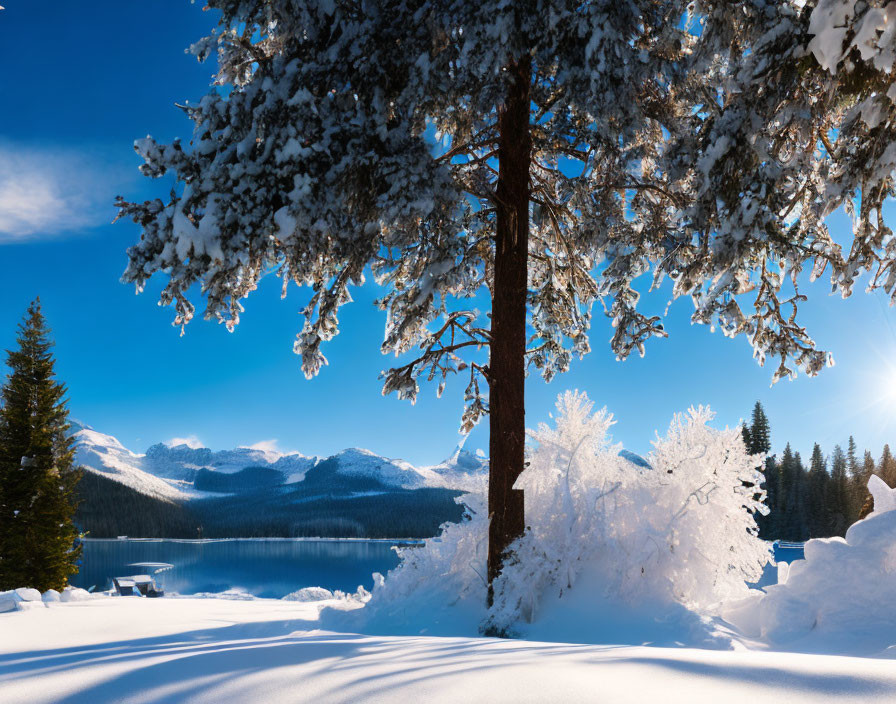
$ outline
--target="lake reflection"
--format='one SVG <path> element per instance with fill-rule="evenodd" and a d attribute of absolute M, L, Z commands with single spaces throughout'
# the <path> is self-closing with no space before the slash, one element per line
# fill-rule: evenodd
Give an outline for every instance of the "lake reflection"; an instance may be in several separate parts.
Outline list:
<path fill-rule="evenodd" d="M 396 543 L 382 541 L 242 540 L 210 541 L 131 540 L 97 540 L 85 540 L 80 572 L 72 577 L 71 583 L 77 587 L 102 589 L 107 586 L 109 578 L 147 571 L 126 566 L 138 562 L 161 562 L 174 564 L 173 568 L 156 575 L 156 581 L 168 592 L 190 594 L 238 589 L 259 597 L 278 598 L 306 586 L 321 586 L 332 590 L 355 591 L 359 585 L 372 589 L 372 572 L 384 573 L 398 565 L 398 558 L 392 547 Z"/>

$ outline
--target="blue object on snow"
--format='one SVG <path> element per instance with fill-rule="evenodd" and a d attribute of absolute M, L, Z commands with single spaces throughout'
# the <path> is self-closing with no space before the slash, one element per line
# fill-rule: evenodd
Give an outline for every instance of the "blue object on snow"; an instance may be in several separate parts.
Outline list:
<path fill-rule="evenodd" d="M 623 449 L 619 451 L 618 455 L 632 463 L 643 468 L 652 469 L 652 467 L 644 458 L 637 454 L 628 450 Z"/>
<path fill-rule="evenodd" d="M 773 544 L 774 558 L 775 562 L 781 562 L 790 563 L 796 560 L 804 559 L 804 543 L 776 540 Z"/>

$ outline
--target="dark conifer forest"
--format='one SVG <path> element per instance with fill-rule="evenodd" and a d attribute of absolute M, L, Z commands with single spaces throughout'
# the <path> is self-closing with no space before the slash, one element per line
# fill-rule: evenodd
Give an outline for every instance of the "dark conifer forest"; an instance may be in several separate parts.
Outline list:
<path fill-rule="evenodd" d="M 442 489 L 371 491 L 369 495 L 357 496 L 331 490 L 322 491 L 306 487 L 264 487 L 258 490 L 178 503 L 148 496 L 120 483 L 86 471 L 78 489 L 80 502 L 76 518 L 78 526 L 91 538 L 113 538 L 118 536 L 176 538 L 291 537 L 339 537 L 406 538 L 429 537 L 437 534 L 441 523 L 460 520 L 462 509 L 454 500 L 461 492 Z"/>
<path fill-rule="evenodd" d="M 769 421 L 761 404 L 757 401 L 749 422 L 744 425 L 743 432 L 745 444 L 751 453 L 767 455 L 764 465 L 766 500 L 770 512 L 765 516 L 757 516 L 761 537 L 771 540 L 803 541 L 813 538 L 844 536 L 847 528 L 872 510 L 871 497 L 866 487 L 870 474 L 877 474 L 891 487 L 896 486 L 896 462 L 887 443 L 877 458 L 868 450 L 859 452 L 854 438 L 850 435 L 845 451 L 841 445 L 834 445 L 827 453 L 819 443 L 815 443 L 807 462 L 787 442 L 781 454 L 771 454 L 771 430 Z"/>

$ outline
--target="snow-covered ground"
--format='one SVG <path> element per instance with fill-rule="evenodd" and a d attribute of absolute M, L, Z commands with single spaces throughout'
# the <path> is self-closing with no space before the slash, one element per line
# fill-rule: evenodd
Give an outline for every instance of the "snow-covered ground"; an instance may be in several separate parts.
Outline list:
<path fill-rule="evenodd" d="M 713 430 L 710 411 L 700 408 L 675 418 L 644 464 L 633 465 L 608 438 L 612 418 L 578 393 L 560 398 L 554 428 L 540 426 L 518 486 L 526 490 L 528 527 L 494 585 L 494 606 L 486 610 L 485 565 L 487 513 L 484 493 L 474 491 L 463 499 L 469 518 L 417 547 L 400 550 L 402 563 L 385 577 L 374 575 L 375 590 L 347 596 L 306 585 L 283 600 L 256 599 L 242 591 L 161 599 L 91 596 L 82 591 L 44 594 L 28 589 L 0 593 L 0 704 L 54 702 L 394 702 L 750 702 L 896 702 L 896 490 L 872 476 L 873 512 L 840 538 L 809 541 L 804 559 L 781 571 L 781 581 L 760 591 L 746 587 L 762 578 L 771 551 L 755 532 L 757 458 L 747 455 L 739 429 Z M 477 637 L 481 629 L 517 636 L 506 640 Z M 377 458 L 364 456 L 360 471 L 380 471 Z"/>
<path fill-rule="evenodd" d="M 721 651 L 640 647 L 579 645 L 479 638 L 395 637 L 346 634 L 316 630 L 317 613 L 323 604 L 348 606 L 351 602 L 304 602 L 268 600 L 97 598 L 84 602 L 52 603 L 48 607 L 0 615 L 0 701 L 5 704 L 149 702 L 451 702 L 689 702 L 777 702 L 823 704 L 827 702 L 896 702 L 896 668 L 891 660 L 736 650 Z"/>

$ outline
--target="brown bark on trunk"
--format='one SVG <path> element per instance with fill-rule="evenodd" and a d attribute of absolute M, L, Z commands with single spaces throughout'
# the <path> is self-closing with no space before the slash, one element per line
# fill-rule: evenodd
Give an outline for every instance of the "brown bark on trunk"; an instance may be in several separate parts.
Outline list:
<path fill-rule="evenodd" d="M 489 603 L 492 599 L 491 585 L 501 570 L 503 557 L 507 546 L 524 531 L 524 504 L 522 491 L 512 488 L 524 467 L 525 427 L 524 385 L 525 375 L 529 182 L 531 139 L 529 128 L 530 83 L 531 65 L 527 56 L 508 68 L 513 77 L 505 104 L 499 109 L 498 124 L 500 133 L 498 150 L 499 174 L 496 193 L 498 200 L 489 371 L 490 438 L 489 443 L 490 466 L 488 503 L 490 519 L 488 561 Z"/>

